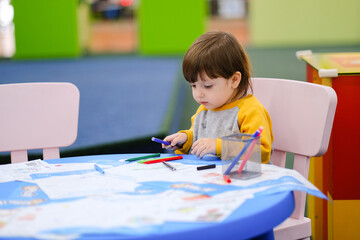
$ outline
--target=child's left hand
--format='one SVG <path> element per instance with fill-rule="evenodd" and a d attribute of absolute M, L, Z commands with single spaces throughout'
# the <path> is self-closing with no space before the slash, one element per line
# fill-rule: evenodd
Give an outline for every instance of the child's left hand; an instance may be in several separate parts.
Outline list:
<path fill-rule="evenodd" d="M 195 141 L 192 147 L 192 149 L 191 154 L 195 154 L 196 156 L 201 158 L 207 154 L 216 154 L 216 139 L 208 138 L 204 138 L 200 139 L 197 139 L 199 140 Z"/>

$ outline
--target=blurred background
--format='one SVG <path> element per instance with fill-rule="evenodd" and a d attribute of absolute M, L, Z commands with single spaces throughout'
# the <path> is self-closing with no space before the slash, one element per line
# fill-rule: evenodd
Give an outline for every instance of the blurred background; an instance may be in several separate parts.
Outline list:
<path fill-rule="evenodd" d="M 253 69 L 253 75 L 257 77 L 275 77 L 306 81 L 306 64 L 296 58 L 295 53 L 300 50 L 311 50 L 315 52 L 360 52 L 360 0 L 308 0 L 298 1 L 276 0 L 125 0 L 54 0 L 50 1 L 36 0 L 27 1 L 13 0 L 0 0 L 0 83 L 32 82 L 37 81 L 59 81 L 72 82 L 80 89 L 81 97 L 78 138 L 74 144 L 62 151 L 62 156 L 128 152 L 150 152 L 161 151 L 159 144 L 153 143 L 149 140 L 151 136 L 163 137 L 167 134 L 190 127 L 190 118 L 197 108 L 197 104 L 193 101 L 190 90 L 182 75 L 181 68 L 182 58 L 191 44 L 199 35 L 212 30 L 220 30 L 232 33 L 247 50 Z M 8 161 L 8 155 L 2 157 L 2 162 Z"/>

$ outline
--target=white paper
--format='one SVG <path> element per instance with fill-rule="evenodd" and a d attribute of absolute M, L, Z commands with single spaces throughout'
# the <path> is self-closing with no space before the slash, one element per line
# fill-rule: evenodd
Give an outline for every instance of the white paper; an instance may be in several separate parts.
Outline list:
<path fill-rule="evenodd" d="M 51 166 L 40 163 L 17 165 L 18 174 L 12 179 L 29 178 L 29 174 L 34 177 L 34 181 L 51 199 L 62 200 L 66 201 L 52 203 L 24 208 L 8 209 L 0 209 L 0 236 L 16 236 L 49 238 L 70 238 L 89 231 L 89 229 L 99 232 L 105 231 L 114 233 L 129 234 L 138 234 L 158 231 L 157 227 L 167 221 L 196 222 L 219 222 L 225 219 L 245 201 L 259 194 L 271 194 L 275 192 L 295 190 L 307 191 L 316 196 L 324 197 L 309 181 L 293 170 L 277 167 L 273 165 L 262 165 L 261 176 L 247 180 L 232 179 L 231 185 L 223 181 L 222 166 L 218 166 L 213 169 L 198 171 L 195 165 L 183 164 L 175 161 L 169 163 L 178 170 L 172 171 L 162 163 L 149 164 L 129 163 L 121 166 L 107 165 L 99 165 L 104 169 L 105 174 L 95 171 L 93 163 L 55 164 Z M 0 176 L 8 170 L 13 168 L 6 166 L 0 169 Z M 68 199 L 81 196 L 81 199 Z"/>
<path fill-rule="evenodd" d="M 117 177 L 106 173 L 102 174 L 96 171 L 91 173 L 80 174 L 61 176 L 57 176 L 37 179 L 33 181 L 52 199 L 57 199 L 78 197 L 95 195 L 102 194 L 106 194 L 120 192 L 133 192 L 138 185 L 136 182 L 127 180 L 121 177 Z"/>
<path fill-rule="evenodd" d="M 161 207 L 158 203 L 156 198 L 140 198 L 128 196 L 123 198 L 116 197 L 114 198 L 108 196 L 107 198 L 86 198 L 73 201 L 57 203 L 52 203 L 45 205 L 35 207 L 19 208 L 10 210 L 0 209 L 0 221 L 3 225 L 0 229 L 0 236 L 22 236 L 29 237 L 38 235 L 42 232 L 45 234 L 53 229 L 80 228 L 108 229 L 119 226 L 130 228 L 142 228 L 152 225 L 159 225 L 163 223 L 163 216 Z"/>
<path fill-rule="evenodd" d="M 10 164 L 0 165 L 0 182 L 6 182 L 18 180 L 21 181 L 33 181 L 29 174 L 45 171 L 49 171 L 52 167 L 51 165 L 46 162 L 39 159 L 40 160 L 36 160 L 25 162 Z"/>

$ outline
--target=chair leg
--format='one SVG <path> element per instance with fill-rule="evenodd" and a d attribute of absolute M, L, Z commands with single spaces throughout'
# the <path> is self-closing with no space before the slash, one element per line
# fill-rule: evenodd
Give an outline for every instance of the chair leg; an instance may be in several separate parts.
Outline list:
<path fill-rule="evenodd" d="M 13 151 L 9 154 L 11 154 L 11 163 L 15 163 L 26 162 L 28 161 L 27 150 L 20 150 L 18 151 Z"/>
<path fill-rule="evenodd" d="M 56 159 L 60 158 L 60 153 L 59 148 L 45 148 L 47 149 L 43 149 L 43 160 L 50 159 Z"/>
<path fill-rule="evenodd" d="M 306 193 L 304 192 L 295 191 L 294 193 L 295 201 L 295 209 L 291 216 L 291 218 L 300 219 L 304 218 L 305 207 L 306 203 Z M 298 171 L 299 173 L 307 179 L 308 178 L 310 159 L 308 156 L 296 155 L 295 155 L 294 160 L 294 170 Z"/>
<path fill-rule="evenodd" d="M 275 150 L 274 151 L 271 155 L 271 162 L 275 165 L 280 167 L 285 168 L 286 162 L 286 152 Z"/>

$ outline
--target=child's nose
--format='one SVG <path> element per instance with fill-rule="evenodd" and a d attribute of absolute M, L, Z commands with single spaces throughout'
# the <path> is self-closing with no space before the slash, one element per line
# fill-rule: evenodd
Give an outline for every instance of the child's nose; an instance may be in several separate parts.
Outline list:
<path fill-rule="evenodd" d="M 204 93 L 202 90 L 198 90 L 197 92 L 197 96 L 200 98 L 203 98 L 205 94 Z"/>

